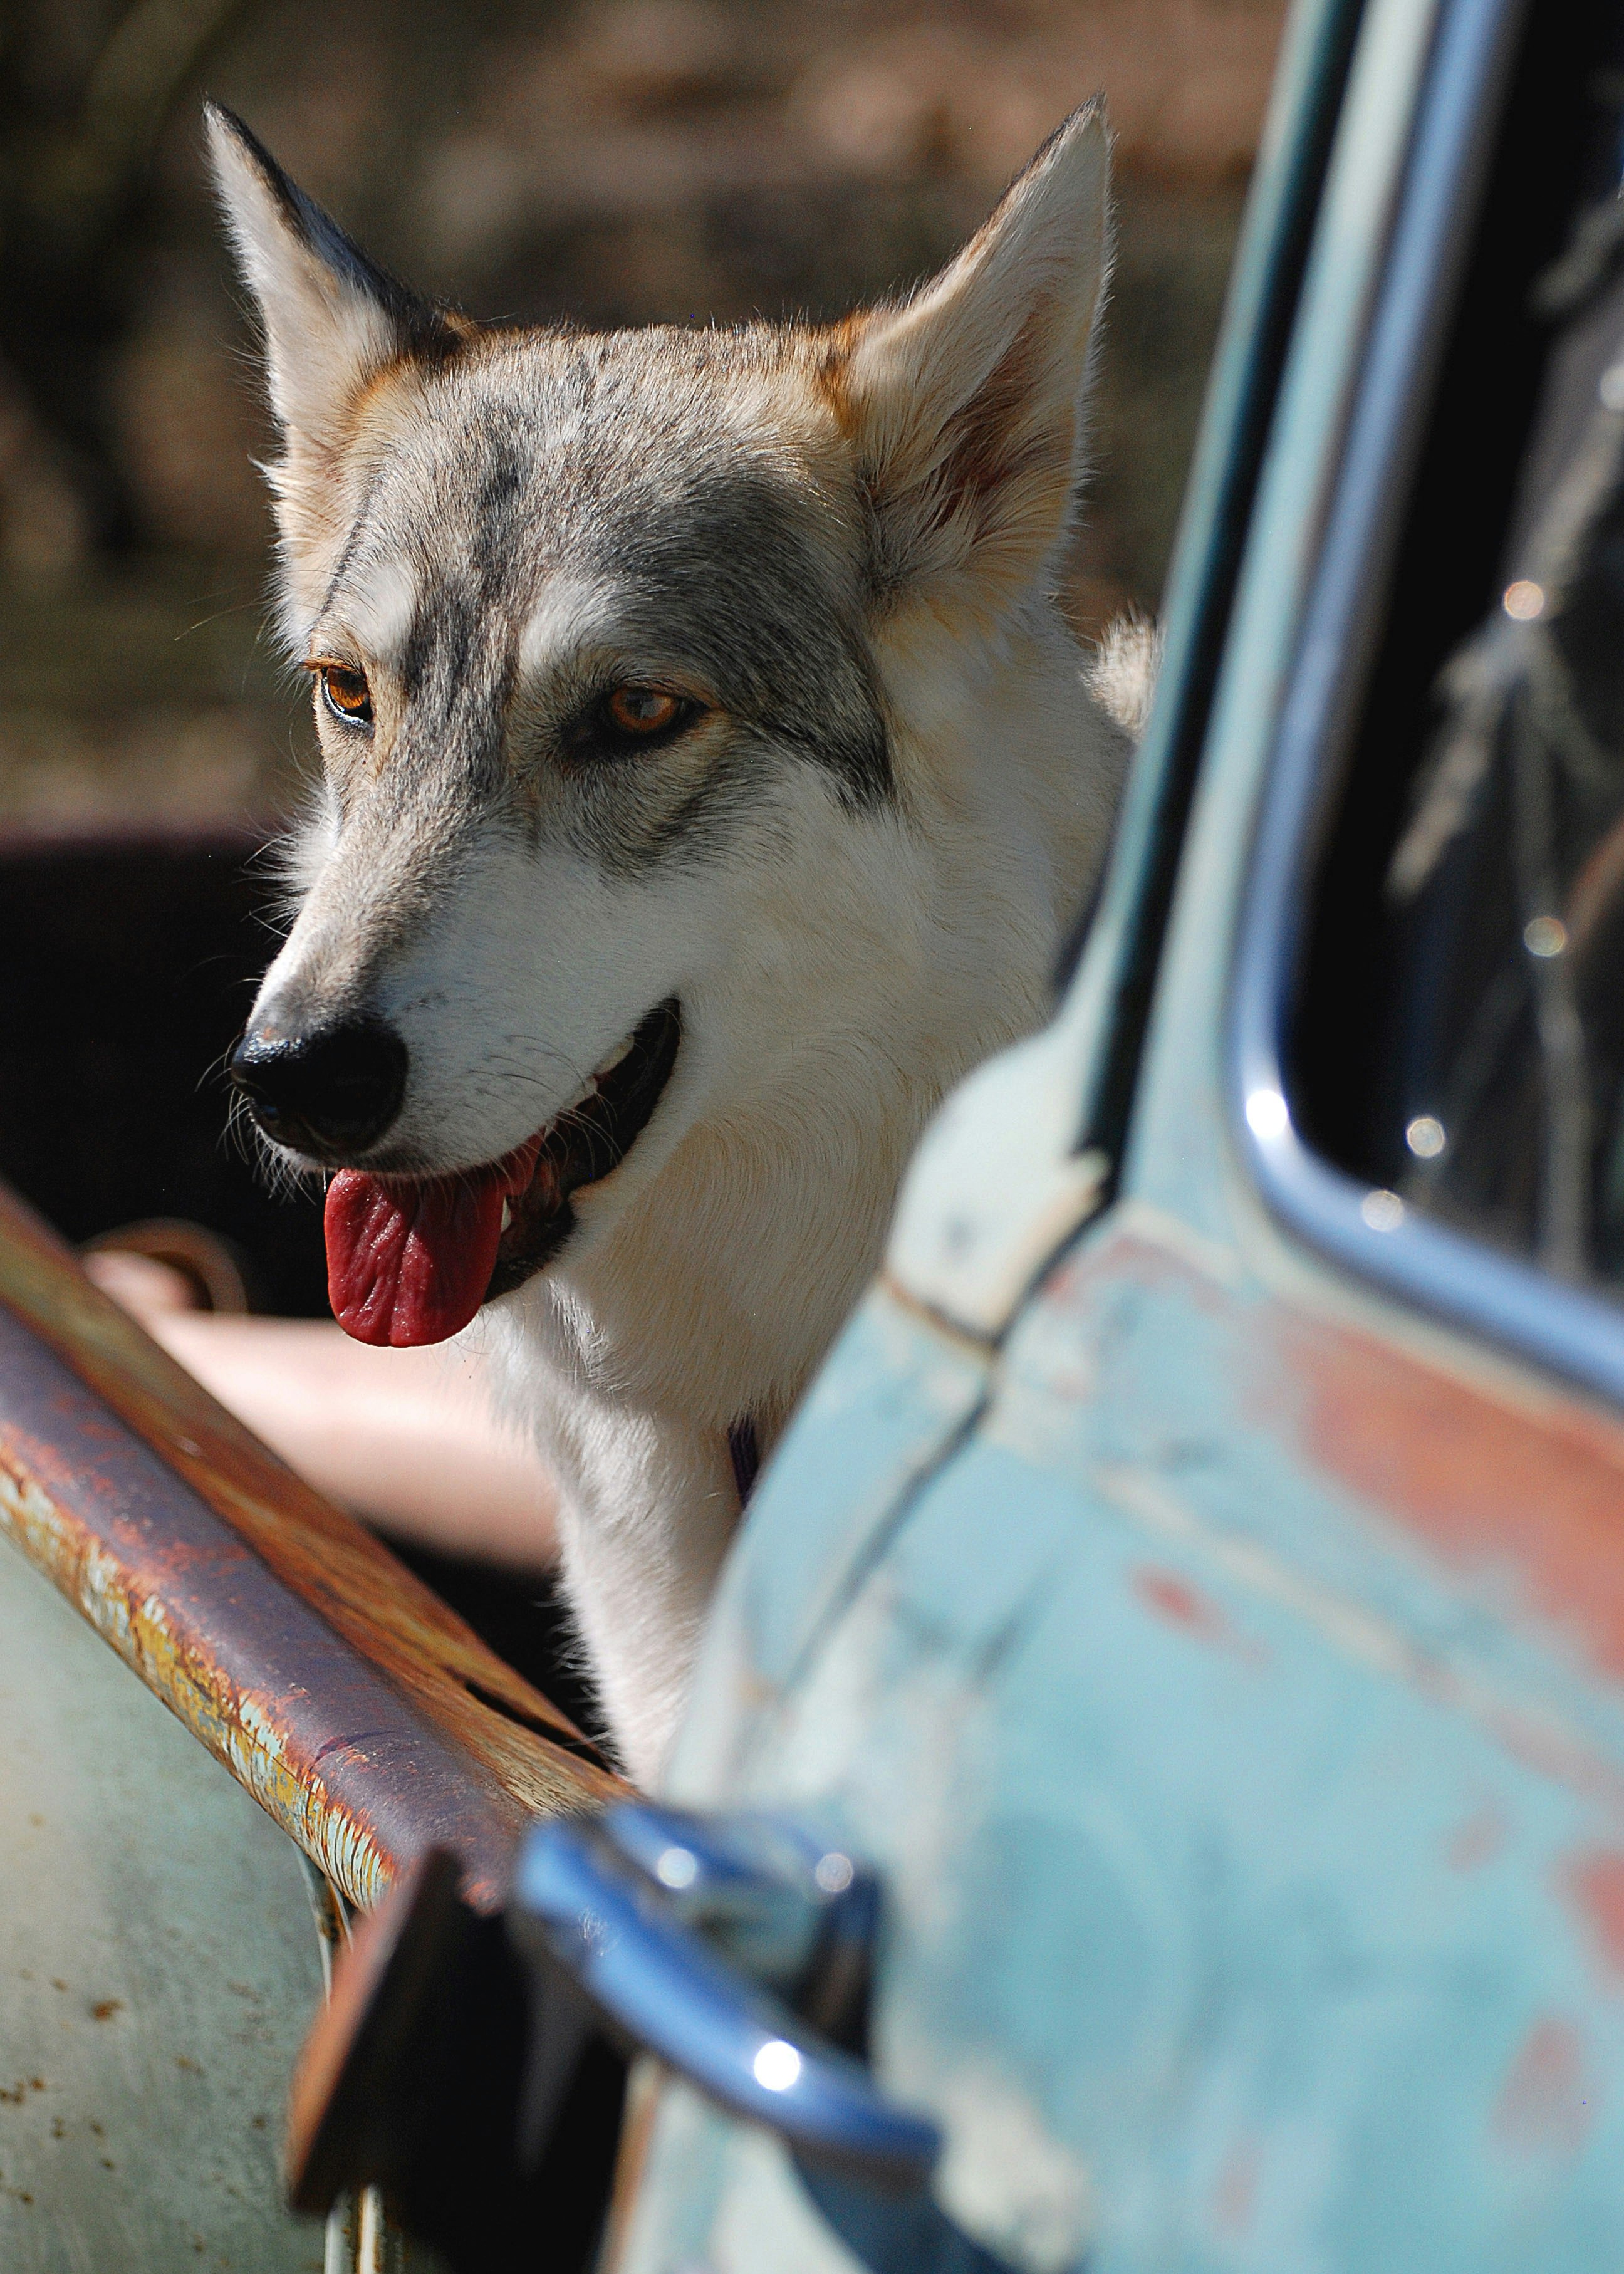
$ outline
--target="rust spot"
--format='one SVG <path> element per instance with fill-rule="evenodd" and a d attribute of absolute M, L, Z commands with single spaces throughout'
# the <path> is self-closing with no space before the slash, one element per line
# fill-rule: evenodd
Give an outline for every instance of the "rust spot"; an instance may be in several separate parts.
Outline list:
<path fill-rule="evenodd" d="M 1253 2223 L 1259 2172 L 1259 2155 L 1256 2142 L 1244 2140 L 1229 2152 L 1220 2173 L 1214 2197 L 1213 2212 L 1214 2225 L 1220 2233 L 1234 2238 L 1249 2233 Z"/>
<path fill-rule="evenodd" d="M 1464 1873 L 1484 1867 L 1501 1853 L 1508 1837 L 1505 1818 L 1495 1809 L 1483 1808 L 1466 1819 L 1451 1836 L 1445 1851 L 1449 1869 Z"/>
<path fill-rule="evenodd" d="M 1596 1849 L 1571 1857 L 1561 1875 L 1563 1888 L 1590 1929 L 1603 1963 L 1612 1974 L 1624 1978 L 1624 1851 Z"/>
<path fill-rule="evenodd" d="M 1560 2016 L 1546 2016 L 1533 2023 L 1513 2061 L 1493 2112 L 1492 2129 L 1507 2144 L 1526 2152 L 1573 2151 L 1582 2143 L 1594 2120 L 1594 2097 L 1587 2084 L 1583 2038 L 1572 2022 Z"/>
<path fill-rule="evenodd" d="M 95 2002 L 90 2009 L 92 2018 L 98 2022 L 107 2021 L 124 2009 L 124 2001 L 115 1997 Z"/>
<path fill-rule="evenodd" d="M 1276 1305 L 1251 1355 L 1264 1365 L 1270 1412 L 1278 1412 L 1282 1382 L 1297 1407 L 1297 1423 L 1315 1461 L 1412 1532 L 1455 1570 L 1485 1579 L 1499 1602 L 1559 1625 L 1579 1643 L 1593 1667 L 1614 1678 L 1624 1676 L 1624 1431 L 1600 1415 L 1558 1400 L 1519 1405 L 1361 1334 L 1326 1325 Z"/>
<path fill-rule="evenodd" d="M 1267 1653 L 1237 1630 L 1222 1607 L 1177 1572 L 1160 1566 L 1141 1565 L 1133 1572 L 1132 1584 L 1135 1595 L 1154 1615 L 1198 1640 L 1235 1651 L 1251 1663 L 1259 1663 Z"/>
<path fill-rule="evenodd" d="M 1624 1427 L 1608 1415 L 1530 1383 L 1505 1397 L 1416 1354 L 1295 1308 L 1282 1299 L 1242 1302 L 1174 1251 L 1128 1230 L 1080 1252 L 1049 1284 L 1056 1298 L 1107 1324 L 1113 1307 L 1141 1289 L 1174 1288 L 1179 1299 L 1215 1321 L 1243 1380 L 1249 1418 L 1304 1449 L 1309 1465 L 1338 1480 L 1411 1534 L 1454 1572 L 1482 1582 L 1492 1602 L 1560 1629 L 1598 1672 L 1624 1678 Z"/>
<path fill-rule="evenodd" d="M 1134 1574 L 1132 1583 L 1135 1594 L 1153 1611 L 1169 1622 L 1206 1639 L 1222 1640 L 1228 1636 L 1228 1623 L 1221 1610 L 1178 1574 L 1150 1566 L 1142 1566 Z"/>

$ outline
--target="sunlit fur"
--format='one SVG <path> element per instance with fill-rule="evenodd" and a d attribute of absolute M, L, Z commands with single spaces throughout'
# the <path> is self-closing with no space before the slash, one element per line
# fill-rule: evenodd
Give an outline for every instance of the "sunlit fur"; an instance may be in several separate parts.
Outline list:
<path fill-rule="evenodd" d="M 1092 109 L 1058 131 L 966 251 L 921 294 L 827 329 L 793 326 L 587 335 L 445 318 L 375 271 L 222 113 L 209 126 L 227 219 L 260 312 L 282 452 L 272 475 L 282 542 L 282 622 L 293 657 L 331 656 L 368 673 L 378 722 L 370 736 L 323 718 L 326 802 L 295 863 L 301 911 L 253 1013 L 287 1031 L 364 1008 L 399 1028 L 412 1067 L 402 1116 L 364 1162 L 381 1173 L 435 1174 L 493 1160 L 539 1127 L 657 1002 L 679 998 L 685 1038 L 670 1087 L 622 1166 L 576 1198 L 579 1231 L 555 1262 L 475 1322 L 560 1479 L 566 1578 L 619 1746 L 635 1776 L 658 1776 L 717 1570 L 739 1516 L 726 1431 L 746 1416 L 770 1444 L 878 1261 L 901 1171 L 925 1120 L 958 1076 L 1042 1018 L 1054 958 L 1100 864 L 1128 745 L 1126 669 L 1107 668 L 1100 700 L 1052 596 L 1085 464 L 1084 403 L 1109 259 L 1107 134 Z M 594 688 L 645 680 L 681 689 L 707 707 L 699 725 L 645 758 L 572 770 L 560 724 Z"/>

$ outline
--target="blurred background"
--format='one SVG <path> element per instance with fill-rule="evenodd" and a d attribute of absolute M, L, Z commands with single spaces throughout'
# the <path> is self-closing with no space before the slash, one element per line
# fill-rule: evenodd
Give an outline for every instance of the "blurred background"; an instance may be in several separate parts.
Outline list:
<path fill-rule="evenodd" d="M 270 523 L 252 460 L 267 448 L 246 322 L 221 248 L 200 162 L 198 101 L 206 91 L 239 110 L 298 179 L 391 267 L 477 314 L 609 324 L 838 312 L 929 275 L 975 225 L 1049 129 L 1077 102 L 1102 88 L 1118 138 L 1120 245 L 1095 444 L 1099 470 L 1069 596 L 1086 631 L 1129 602 L 1156 606 L 1279 30 L 1280 0 L 986 0 L 908 7 L 864 0 L 14 0 L 0 8 L 0 834 L 35 841 L 106 829 L 269 831 L 294 797 L 311 742 L 304 689 L 289 684 L 262 634 Z"/>

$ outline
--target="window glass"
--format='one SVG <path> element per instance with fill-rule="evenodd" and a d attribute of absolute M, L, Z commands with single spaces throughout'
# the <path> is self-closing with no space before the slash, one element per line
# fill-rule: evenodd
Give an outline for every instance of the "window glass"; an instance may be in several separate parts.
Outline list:
<path fill-rule="evenodd" d="M 1311 1141 L 1365 1179 L 1578 1282 L 1624 1280 L 1624 199 L 1620 199 L 1624 75 L 1619 35 L 1532 11 L 1409 511 L 1368 700 L 1317 880 L 1310 946 L 1292 1031 L 1297 1115 Z"/>

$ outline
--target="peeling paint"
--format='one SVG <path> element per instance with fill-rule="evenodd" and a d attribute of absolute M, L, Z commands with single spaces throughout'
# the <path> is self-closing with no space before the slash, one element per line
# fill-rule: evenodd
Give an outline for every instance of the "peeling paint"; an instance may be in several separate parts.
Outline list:
<path fill-rule="evenodd" d="M 1062 2274 L 1077 2264 L 1090 2238 L 1095 2209 L 1093 2180 L 1082 2158 L 1051 2134 L 1032 2097 L 988 2063 L 955 2062 L 940 2099 L 947 2119 L 947 2147 L 933 2189 L 944 2210 L 970 2235 L 1031 2274 Z"/>
<path fill-rule="evenodd" d="M 1533 2022 L 1517 2052 L 1494 2112 L 1493 2131 L 1509 2148 L 1527 2153 L 1556 2151 L 1571 2154 L 1582 2146 L 1598 2112 L 1583 2032 L 1574 2022 L 1560 2015 L 1545 2015 Z"/>
<path fill-rule="evenodd" d="M 0 1193 L 0 1527 L 355 1904 L 372 1905 L 399 1870 L 426 1846 L 443 1843 L 462 1856 L 468 1895 L 486 1907 L 500 1901 L 515 1838 L 531 1815 L 593 1804 L 622 1788 L 577 1749 L 568 1724 L 354 1523 L 312 1495 L 189 1382 L 158 1383 L 167 1361 L 130 1321 L 108 1318 L 73 1261 Z M 173 1393 L 174 1412 L 154 1397 L 155 1386 Z"/>
<path fill-rule="evenodd" d="M 1598 1671 L 1616 1678 L 1624 1675 L 1624 1433 L 1610 1417 L 1547 1399 L 1511 1401 L 1362 1334 L 1282 1311 L 1268 1321 L 1282 1398 L 1296 1398 L 1304 1450 L 1327 1474 L 1348 1481 L 1462 1574 L 1480 1574 L 1499 1598 L 1548 1622 L 1578 1644 Z"/>
<path fill-rule="evenodd" d="M 1624 1850 L 1597 1849 L 1571 1857 L 1559 1876 L 1562 1885 L 1591 1932 L 1598 1955 L 1610 1973 L 1624 1980 Z"/>
<path fill-rule="evenodd" d="M 1505 1850 L 1509 1831 L 1502 1813 L 1490 1807 L 1477 1811 L 1451 1836 L 1445 1854 L 1451 1870 L 1462 1872 L 1477 1871 L 1494 1862 Z"/>

